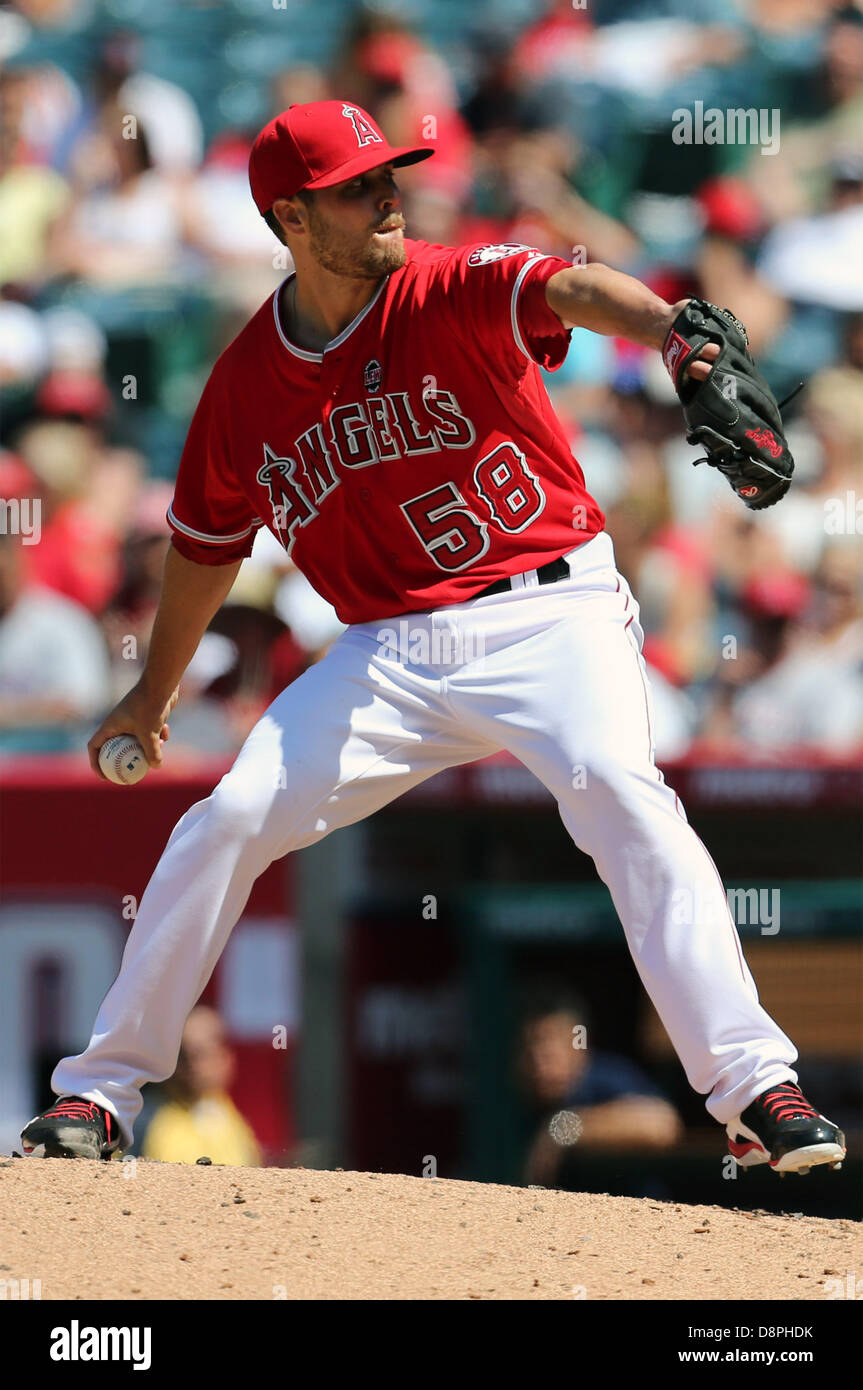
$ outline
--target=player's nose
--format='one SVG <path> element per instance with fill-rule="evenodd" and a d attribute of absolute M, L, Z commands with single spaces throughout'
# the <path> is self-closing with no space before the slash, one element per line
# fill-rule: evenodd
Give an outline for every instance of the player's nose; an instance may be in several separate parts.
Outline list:
<path fill-rule="evenodd" d="M 390 178 L 383 178 L 375 190 L 375 201 L 377 208 L 385 213 L 401 207 L 401 198 L 400 191 L 396 183 Z"/>

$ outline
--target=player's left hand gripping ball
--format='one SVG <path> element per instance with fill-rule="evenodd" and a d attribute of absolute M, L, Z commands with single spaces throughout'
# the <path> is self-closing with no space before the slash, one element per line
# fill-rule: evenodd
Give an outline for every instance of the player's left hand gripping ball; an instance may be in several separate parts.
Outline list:
<path fill-rule="evenodd" d="M 779 405 L 752 360 L 745 328 L 729 311 L 698 299 L 691 299 L 676 318 L 663 346 L 663 358 L 683 407 L 688 442 L 705 448 L 705 461 L 725 474 L 738 497 L 751 509 L 762 509 L 777 503 L 788 491 L 794 464 L 783 431 Z M 708 343 L 717 343 L 720 351 L 706 380 L 698 382 L 686 374 L 685 367 Z"/>
<path fill-rule="evenodd" d="M 126 786 L 133 785 L 141 780 L 149 769 L 144 751 L 138 740 L 133 735 L 119 735 L 108 740 L 102 746 L 99 752 L 99 765 L 106 778 L 113 783 Z"/>

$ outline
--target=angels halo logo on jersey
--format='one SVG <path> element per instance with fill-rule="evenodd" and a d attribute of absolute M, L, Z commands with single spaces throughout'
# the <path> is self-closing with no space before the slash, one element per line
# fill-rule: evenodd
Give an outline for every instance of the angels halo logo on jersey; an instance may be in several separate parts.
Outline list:
<path fill-rule="evenodd" d="M 534 249 L 524 244 L 505 243 L 507 244 L 489 245 L 480 247 L 471 252 L 467 259 L 467 265 L 472 267 L 483 266 L 514 255 Z"/>

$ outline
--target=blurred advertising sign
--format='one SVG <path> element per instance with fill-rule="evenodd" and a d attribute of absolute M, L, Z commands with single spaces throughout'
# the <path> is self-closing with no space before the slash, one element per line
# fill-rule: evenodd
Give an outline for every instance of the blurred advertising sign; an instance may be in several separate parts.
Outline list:
<path fill-rule="evenodd" d="M 417 921 L 415 914 L 377 916 L 372 912 L 356 914 L 348 927 L 348 1160 L 359 1170 L 398 1172 L 428 1177 L 457 1175 L 461 1152 L 465 1080 L 464 1069 L 465 1005 L 455 944 L 448 928 L 437 921 Z"/>
<path fill-rule="evenodd" d="M 113 981 L 142 893 L 176 821 L 193 804 L 208 795 L 223 770 L 221 766 L 173 774 L 166 769 L 131 790 L 97 782 L 79 760 L 58 769 L 56 759 L 23 758 L 5 762 L 0 784 L 0 1152 L 17 1146 L 19 1127 L 50 1098 L 49 1077 L 57 1059 L 85 1047 L 99 1004 Z M 293 1067 L 298 1023 L 297 933 L 293 920 L 295 883 L 289 858 L 272 864 L 255 884 L 247 906 L 201 999 L 222 1012 L 238 1064 L 232 1091 L 270 1162 L 286 1161 L 295 1144 Z"/>
<path fill-rule="evenodd" d="M 0 906 L 0 1142 L 2 1153 L 17 1147 L 21 1125 L 40 1108 L 50 1072 L 61 1055 L 80 1051 L 87 1044 L 95 1014 L 119 967 L 124 938 L 120 917 L 96 902 L 45 903 L 26 899 Z"/>

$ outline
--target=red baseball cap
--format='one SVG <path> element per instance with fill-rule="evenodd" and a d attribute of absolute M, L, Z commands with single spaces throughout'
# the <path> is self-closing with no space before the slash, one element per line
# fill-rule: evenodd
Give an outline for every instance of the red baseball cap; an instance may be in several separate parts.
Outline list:
<path fill-rule="evenodd" d="M 260 214 L 266 214 L 278 198 L 291 197 L 302 189 L 327 188 L 355 177 L 385 163 L 403 166 L 422 161 L 434 153 L 434 147 L 392 147 L 370 115 L 357 106 L 338 99 L 294 105 L 273 119 L 255 138 L 249 161 L 249 175 L 252 194 Z"/>

